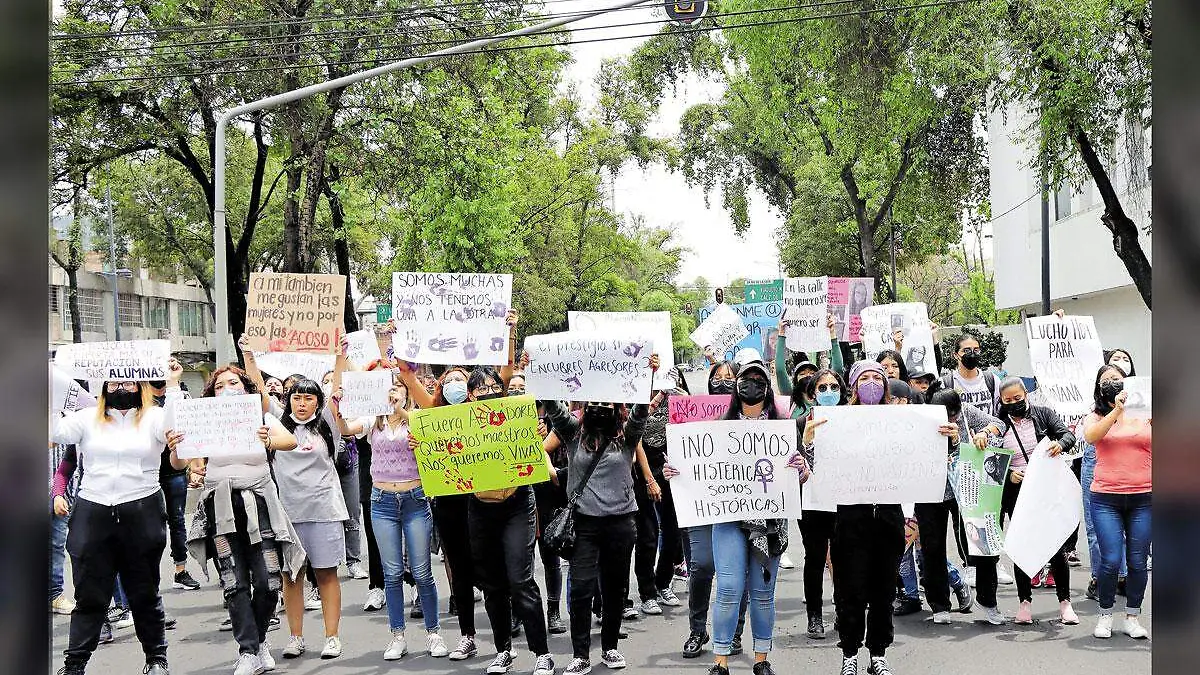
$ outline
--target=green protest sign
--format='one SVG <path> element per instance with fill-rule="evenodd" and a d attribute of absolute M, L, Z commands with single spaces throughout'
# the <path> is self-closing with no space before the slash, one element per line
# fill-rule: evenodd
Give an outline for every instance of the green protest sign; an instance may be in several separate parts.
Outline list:
<path fill-rule="evenodd" d="M 745 299 L 747 303 L 775 302 L 783 301 L 784 283 L 783 279 L 774 279 L 772 280 L 746 280 L 744 290 Z"/>
<path fill-rule="evenodd" d="M 533 396 L 518 396 L 413 411 L 410 418 L 410 432 L 420 443 L 415 455 L 425 494 L 429 496 L 460 494 L 502 489 L 547 481 L 549 474 L 541 438 L 537 432 L 538 417 Z"/>
<path fill-rule="evenodd" d="M 969 555 L 978 556 L 1000 556 L 1003 543 L 1003 535 L 1000 524 L 1001 500 L 1009 465 L 1013 454 L 1012 450 L 990 446 L 981 451 L 972 444 L 960 444 L 958 459 L 950 473 L 967 535 Z"/>

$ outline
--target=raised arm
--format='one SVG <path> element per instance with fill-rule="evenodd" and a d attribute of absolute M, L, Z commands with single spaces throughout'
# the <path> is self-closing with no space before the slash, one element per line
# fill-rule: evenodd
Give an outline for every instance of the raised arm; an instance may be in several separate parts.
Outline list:
<path fill-rule="evenodd" d="M 781 321 L 778 335 L 776 341 L 776 345 L 774 362 L 778 393 L 789 397 L 792 393 L 791 377 L 786 368 L 786 324 Z"/>
<path fill-rule="evenodd" d="M 270 398 L 266 391 L 265 381 L 263 377 L 262 373 L 257 364 L 253 350 L 249 346 L 247 337 L 243 335 L 239 338 L 238 346 L 243 356 L 243 360 L 247 376 L 255 386 L 262 399 L 262 409 L 264 413 L 270 412 Z"/>
<path fill-rule="evenodd" d="M 580 423 L 560 401 L 545 401 L 542 406 L 551 428 L 551 432 L 547 439 L 554 435 L 560 443 L 570 443 L 579 434 Z M 546 448 L 551 450 L 554 448 Z"/>
<path fill-rule="evenodd" d="M 507 313 L 506 318 L 506 322 L 509 328 L 508 345 L 508 354 L 507 363 L 500 369 L 499 373 L 503 387 L 507 391 L 508 383 L 514 372 L 517 339 L 516 334 L 516 328 L 519 318 L 518 310 L 510 309 Z"/>

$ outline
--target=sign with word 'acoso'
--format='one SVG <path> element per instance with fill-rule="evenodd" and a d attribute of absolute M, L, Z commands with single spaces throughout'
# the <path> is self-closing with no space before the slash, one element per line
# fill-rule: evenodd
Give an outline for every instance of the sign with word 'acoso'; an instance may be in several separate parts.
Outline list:
<path fill-rule="evenodd" d="M 394 349 L 397 357 L 413 362 L 429 364 L 486 365 L 507 365 L 509 328 L 505 318 L 512 305 L 512 274 L 432 273 L 398 273 L 393 274 L 392 299 L 392 315 L 397 331 L 394 337 Z"/>
<path fill-rule="evenodd" d="M 247 298 L 246 323 L 245 332 L 251 348 L 257 351 L 284 352 L 336 353 L 344 328 L 344 303 L 346 290 L 346 277 L 341 275 L 280 273 L 251 273 Z"/>
<path fill-rule="evenodd" d="M 501 398 L 414 411 L 410 418 L 410 433 L 421 442 L 415 453 L 425 495 L 432 496 L 471 493 L 515 487 L 550 480 L 541 438 L 537 432 L 538 417 L 533 396 Z"/>

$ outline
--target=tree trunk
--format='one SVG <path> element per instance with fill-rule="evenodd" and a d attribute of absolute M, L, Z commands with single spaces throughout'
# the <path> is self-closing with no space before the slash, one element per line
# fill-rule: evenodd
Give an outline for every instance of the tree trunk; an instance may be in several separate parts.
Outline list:
<path fill-rule="evenodd" d="M 284 241 L 284 272 L 302 272 L 302 264 L 301 241 L 299 229 L 299 206 L 296 196 L 301 184 L 302 170 L 290 161 L 287 171 L 287 189 L 283 211 Z"/>
<path fill-rule="evenodd" d="M 361 328 L 355 311 L 350 282 L 351 278 L 350 259 L 346 240 L 344 207 L 337 192 L 333 188 L 330 181 L 325 181 L 323 189 L 330 208 L 332 225 L 334 232 L 334 254 L 337 273 L 346 276 L 345 295 L 344 327 L 347 333 L 355 332 Z M 331 180 L 336 181 L 338 177 L 337 167 L 331 167 Z"/>
<path fill-rule="evenodd" d="M 77 276 L 78 268 L 65 269 L 68 281 L 67 298 L 68 311 L 71 318 L 72 341 L 76 343 L 82 343 L 82 333 L 81 320 L 78 297 L 78 281 Z"/>

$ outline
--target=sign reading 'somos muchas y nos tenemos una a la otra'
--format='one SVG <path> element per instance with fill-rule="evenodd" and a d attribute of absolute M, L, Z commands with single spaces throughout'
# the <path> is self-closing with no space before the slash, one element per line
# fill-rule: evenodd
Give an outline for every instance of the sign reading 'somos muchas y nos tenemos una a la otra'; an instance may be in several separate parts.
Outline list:
<path fill-rule="evenodd" d="M 1055 316 L 1027 318 L 1026 325 L 1032 370 L 1037 382 L 1037 391 L 1061 415 L 1067 418 L 1075 418 L 1088 414 L 1093 402 L 1093 391 L 1096 374 L 1103 362 L 1103 352 L 1092 316 L 1066 316 L 1061 319 Z"/>
<path fill-rule="evenodd" d="M 394 337 L 394 349 L 397 357 L 413 362 L 432 364 L 480 365 L 503 365 L 508 363 L 509 332 L 505 317 L 512 305 L 512 274 L 434 273 L 398 273 L 393 274 L 392 299 L 392 315 L 397 331 Z"/>
<path fill-rule="evenodd" d="M 679 525 L 685 527 L 751 519 L 799 518 L 801 514 L 800 487 L 797 470 L 787 467 L 788 460 L 796 451 L 796 426 L 793 420 L 741 420 L 672 424 L 667 426 L 667 448 L 671 463 L 680 473 L 670 481 Z"/>
<path fill-rule="evenodd" d="M 828 310 L 828 277 L 803 277 L 785 279 L 783 296 L 784 314 L 782 321 L 786 329 L 786 347 L 793 352 L 805 352 L 828 351 L 832 344 L 827 324 Z"/>
<path fill-rule="evenodd" d="M 524 343 L 530 360 L 525 372 L 528 391 L 539 399 L 573 401 L 601 401 L 619 403 L 650 403 L 653 387 L 651 361 L 654 341 L 651 336 L 609 330 L 601 332 L 570 332 L 528 336 Z"/>
<path fill-rule="evenodd" d="M 421 442 L 414 453 L 426 496 L 438 496 L 495 490 L 542 482 L 550 479 L 541 437 L 537 433 L 538 418 L 534 396 L 517 396 L 413 411 L 410 420 L 410 433 Z"/>
<path fill-rule="evenodd" d="M 147 381 L 167 379 L 170 354 L 170 341 L 165 339 L 94 342 L 64 344 L 56 350 L 54 364 L 76 378 L 103 381 Z"/>
<path fill-rule="evenodd" d="M 388 395 L 393 383 L 392 374 L 389 370 L 376 370 L 372 371 L 352 371 L 343 373 L 341 381 L 342 397 L 339 403 L 339 410 L 343 418 L 352 418 L 370 416 L 386 415 L 392 413 L 392 407 L 388 400 Z"/>
<path fill-rule="evenodd" d="M 568 330 L 574 332 L 592 333 L 613 329 L 641 334 L 652 337 L 654 353 L 659 354 L 660 366 L 655 377 L 655 389 L 672 389 L 677 385 L 668 372 L 675 364 L 670 312 L 590 312 L 568 311 Z"/>
<path fill-rule="evenodd" d="M 256 433 L 263 424 L 262 399 L 258 394 L 183 399 L 174 402 L 174 430 L 184 435 L 176 451 L 179 458 L 192 458 L 245 455 L 265 452 L 264 446 Z"/>
<path fill-rule="evenodd" d="M 256 351 L 287 352 L 336 353 L 343 332 L 346 277 L 341 275 L 316 274 L 274 273 L 263 272 L 250 274 L 245 333 L 251 348 Z"/>

